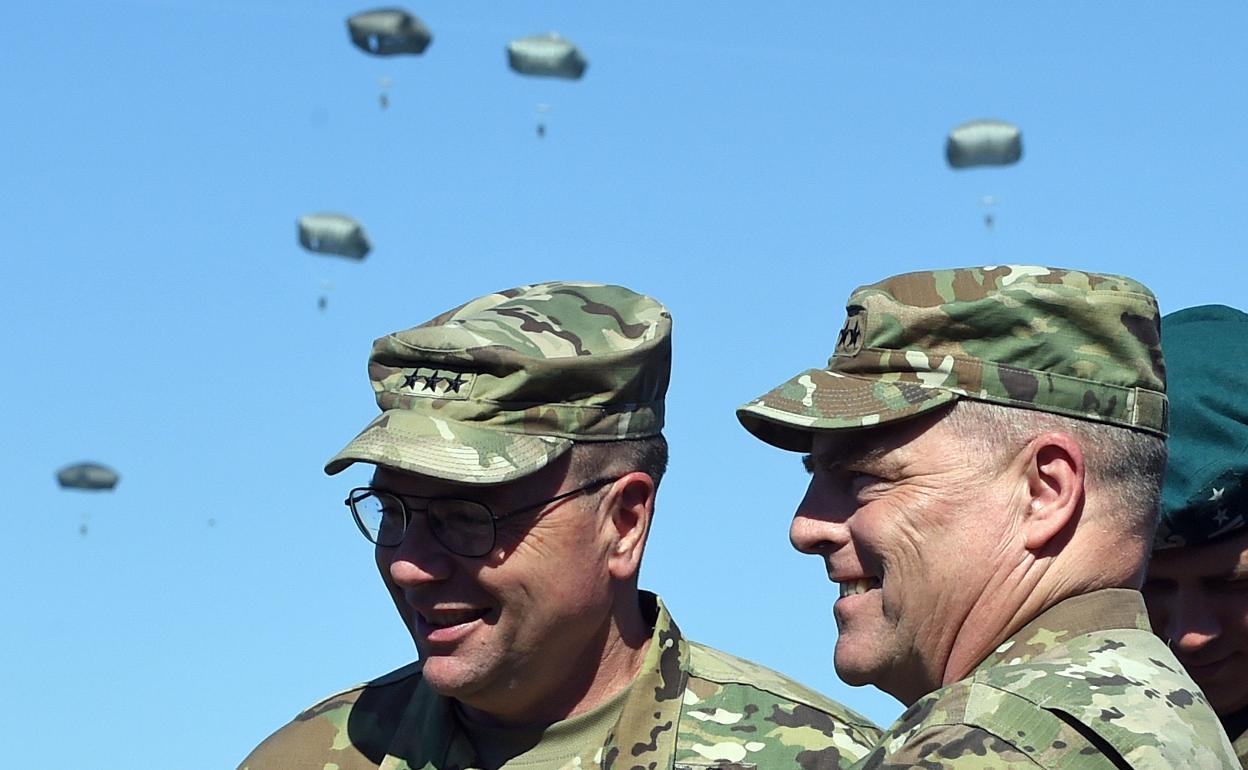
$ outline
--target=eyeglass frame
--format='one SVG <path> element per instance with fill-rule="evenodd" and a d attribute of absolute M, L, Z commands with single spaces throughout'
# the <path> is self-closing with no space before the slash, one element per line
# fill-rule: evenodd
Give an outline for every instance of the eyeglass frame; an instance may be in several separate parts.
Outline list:
<path fill-rule="evenodd" d="M 422 512 L 427 514 L 428 504 L 437 501 L 450 501 L 471 503 L 485 510 L 491 521 L 491 534 L 489 547 L 479 554 L 462 553 L 444 542 L 435 529 L 430 527 L 429 532 L 438 543 L 449 552 L 465 558 L 481 558 L 490 554 L 498 543 L 498 523 L 527 512 L 538 511 L 554 503 L 594 491 L 623 477 L 622 476 L 600 478 L 575 489 L 560 494 L 546 500 L 520 507 L 503 514 L 496 514 L 489 505 L 478 500 L 449 496 L 430 497 L 404 494 L 385 489 L 369 486 L 352 488 L 343 502 L 350 510 L 357 526 L 369 542 L 379 547 L 388 548 L 398 547 L 406 537 L 412 520 L 412 512 L 407 505 L 406 498 L 426 501 L 426 508 Z M 396 498 L 400 504 L 404 522 L 402 534 L 394 544 L 382 544 L 373 539 L 355 507 L 356 498 L 371 495 L 375 497 L 377 492 Z"/>

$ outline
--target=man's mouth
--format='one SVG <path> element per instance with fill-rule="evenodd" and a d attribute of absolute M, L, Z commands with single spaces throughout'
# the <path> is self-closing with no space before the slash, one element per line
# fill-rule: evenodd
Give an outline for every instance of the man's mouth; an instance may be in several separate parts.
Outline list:
<path fill-rule="evenodd" d="M 487 610 L 483 608 L 468 608 L 464 609 L 434 609 L 418 610 L 419 617 L 428 628 L 432 630 L 447 628 L 466 624 L 482 618 L 487 614 Z"/>
<path fill-rule="evenodd" d="M 841 598 L 858 595 L 879 587 L 881 586 L 881 582 L 878 578 L 868 577 L 838 582 Z"/>

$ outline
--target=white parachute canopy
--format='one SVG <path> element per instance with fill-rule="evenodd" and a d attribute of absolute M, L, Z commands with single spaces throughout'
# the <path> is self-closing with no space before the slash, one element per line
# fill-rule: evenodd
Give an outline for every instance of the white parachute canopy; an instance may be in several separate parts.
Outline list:
<path fill-rule="evenodd" d="M 301 245 L 310 251 L 318 253 L 336 255 L 362 260 L 371 250 L 371 244 L 361 224 L 349 216 L 333 213 L 319 213 L 302 216 L 298 220 L 298 238 Z"/>
<path fill-rule="evenodd" d="M 509 42 L 507 46 L 508 63 L 511 69 L 518 73 L 526 75 L 562 78 L 575 80 L 581 78 L 587 67 L 587 61 L 579 49 L 570 41 L 553 32 L 545 35 L 523 37 Z"/>
<path fill-rule="evenodd" d="M 982 119 L 967 122 L 954 128 L 948 136 L 946 144 L 946 156 L 949 166 L 956 169 L 980 166 L 995 166 L 1008 165 L 1018 162 L 1022 155 L 1021 131 L 1016 125 L 1000 120 Z"/>
<path fill-rule="evenodd" d="M 347 19 L 348 30 L 352 43 L 362 50 L 373 55 L 384 56 L 400 54 L 421 54 L 432 41 L 432 33 L 418 18 L 401 8 L 383 8 L 356 14 Z"/>

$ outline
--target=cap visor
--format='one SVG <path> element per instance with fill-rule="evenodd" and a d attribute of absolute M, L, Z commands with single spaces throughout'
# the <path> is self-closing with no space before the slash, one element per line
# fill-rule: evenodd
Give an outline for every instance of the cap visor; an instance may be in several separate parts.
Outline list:
<path fill-rule="evenodd" d="M 326 473 L 333 476 L 358 461 L 465 484 L 497 484 L 523 477 L 535 472 L 563 454 L 573 445 L 571 440 L 555 437 L 508 433 L 403 410 L 390 410 L 378 417 L 325 465 Z"/>
<path fill-rule="evenodd" d="M 955 400 L 960 394 L 941 388 L 931 388 L 910 382 L 885 381 L 823 370 L 812 369 L 796 376 L 764 395 L 738 408 L 737 415 L 743 427 L 760 440 L 784 450 L 806 452 L 811 448 L 811 432 L 858 429 L 913 417 Z"/>

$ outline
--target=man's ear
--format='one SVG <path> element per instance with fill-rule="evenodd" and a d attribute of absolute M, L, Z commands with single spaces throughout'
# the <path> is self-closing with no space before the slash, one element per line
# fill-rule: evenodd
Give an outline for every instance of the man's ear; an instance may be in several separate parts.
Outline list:
<path fill-rule="evenodd" d="M 611 485 L 603 502 L 608 506 L 613 539 L 608 557 L 608 568 L 612 577 L 618 580 L 631 580 L 637 576 L 648 535 L 654 508 L 656 487 L 652 478 L 644 472 L 635 471 L 621 477 Z"/>
<path fill-rule="evenodd" d="M 1028 442 L 1025 473 L 1029 502 L 1022 518 L 1021 527 L 1026 548 L 1036 554 L 1065 542 L 1079 519 L 1084 504 L 1085 462 L 1081 446 L 1071 435 L 1061 432 L 1047 432 Z"/>

